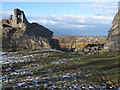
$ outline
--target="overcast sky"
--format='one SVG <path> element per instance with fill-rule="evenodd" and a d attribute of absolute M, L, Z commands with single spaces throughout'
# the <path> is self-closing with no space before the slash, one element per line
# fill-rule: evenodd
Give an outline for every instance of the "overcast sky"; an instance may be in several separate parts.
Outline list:
<path fill-rule="evenodd" d="M 117 12 L 118 8 L 118 3 L 116 2 L 3 2 L 2 5 L 2 12 L 0 12 L 2 14 L 2 18 L 8 18 L 10 14 L 13 14 L 13 9 L 16 8 L 23 10 L 29 22 L 36 22 L 48 28 L 54 32 L 54 35 L 93 35 L 106 36 L 108 32 L 112 25 L 112 21 L 114 17 Z"/>

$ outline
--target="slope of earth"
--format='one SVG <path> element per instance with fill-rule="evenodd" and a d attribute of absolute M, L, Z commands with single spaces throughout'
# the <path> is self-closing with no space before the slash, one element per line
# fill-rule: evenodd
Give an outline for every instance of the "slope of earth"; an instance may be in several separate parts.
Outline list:
<path fill-rule="evenodd" d="M 76 89 L 81 90 L 82 88 L 87 89 L 94 88 L 94 90 L 98 89 L 113 88 L 117 90 L 118 86 L 118 77 L 120 74 L 119 63 L 118 61 L 120 58 L 119 56 L 110 54 L 88 55 L 84 56 L 76 55 L 72 53 L 67 53 L 55 50 L 51 50 L 45 49 L 43 50 L 24 51 L 15 53 L 11 52 L 1 53 L 3 59 L 4 60 L 0 61 L 2 64 L 2 75 L 1 80 L 3 81 L 2 86 L 2 88 L 10 89 L 10 88 L 18 90 L 24 89 L 29 90 L 34 90 L 39 89 L 43 90 L 63 89 L 65 90 L 70 89 L 74 90 Z"/>

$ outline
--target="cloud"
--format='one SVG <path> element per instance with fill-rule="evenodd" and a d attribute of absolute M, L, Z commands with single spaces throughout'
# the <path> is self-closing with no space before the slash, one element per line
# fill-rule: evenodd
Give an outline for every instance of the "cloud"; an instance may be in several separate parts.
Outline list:
<path fill-rule="evenodd" d="M 0 11 L 0 16 L 1 14 L 2 18 L 6 19 L 11 15 L 13 15 L 13 11 L 7 12 L 2 11 L 1 13 Z"/>
<path fill-rule="evenodd" d="M 111 22 L 113 18 L 114 17 L 100 16 L 87 16 L 73 15 L 64 15 L 60 16 L 54 15 L 55 16 L 51 15 L 50 16 L 46 16 L 34 17 L 28 17 L 28 18 L 30 22 L 34 20 L 36 20 L 33 22 L 36 22 L 44 24 L 49 24 L 53 25 L 60 24 L 80 24 L 78 25 L 82 24 L 91 23 L 89 24 L 98 23 L 111 23 Z"/>
<path fill-rule="evenodd" d="M 87 28 L 91 27 L 95 27 L 91 25 L 69 25 L 69 27 L 76 28 L 84 28 L 89 27 Z"/>
<path fill-rule="evenodd" d="M 2 0 L 2 2 L 118 2 L 120 0 Z"/>
<path fill-rule="evenodd" d="M 116 2 L 99 2 L 89 3 L 84 3 L 86 2 L 78 4 L 78 6 L 86 8 L 91 8 L 93 11 L 90 12 L 93 13 L 98 16 L 115 16 L 113 15 L 117 12 L 118 8 L 118 3 Z"/>
<path fill-rule="evenodd" d="M 58 34 L 62 35 L 61 34 L 76 35 L 80 34 L 83 35 L 81 34 L 92 35 L 94 34 L 99 35 L 107 35 L 107 33 L 110 27 L 111 27 L 111 22 L 112 24 L 113 17 L 109 16 L 110 17 L 104 16 L 88 16 L 72 15 L 64 15 L 60 16 L 54 15 L 48 15 L 50 16 L 46 16 L 32 17 L 27 17 L 30 23 L 31 22 L 36 22 L 40 24 L 45 26 L 55 32 L 55 34 L 60 35 Z"/>
<path fill-rule="evenodd" d="M 56 15 L 48 15 L 44 16 L 30 17 L 27 17 L 27 18 L 30 23 L 35 22 L 40 24 L 48 28 L 54 32 L 56 36 L 57 35 L 61 35 L 65 34 L 70 35 L 107 35 L 107 33 L 111 26 L 113 18 L 112 16 L 89 16 L 73 15 L 60 15 L 62 16 Z M 2 12 L 2 15 L 4 15 L 4 17 L 9 18 L 7 17 L 13 13 L 11 12 Z"/>
<path fill-rule="evenodd" d="M 33 17 L 34 20 L 36 20 L 36 22 L 40 22 L 44 24 L 84 24 L 88 23 L 92 24 L 97 23 L 101 24 L 102 23 L 111 23 L 111 22 L 113 18 L 113 17 L 108 16 L 110 17 L 104 16 L 87 16 L 73 15 L 64 15 L 60 16 L 54 15 L 56 16 L 44 16 L 35 18 Z M 30 20 L 29 18 L 30 22 L 32 20 L 32 16 Z"/>

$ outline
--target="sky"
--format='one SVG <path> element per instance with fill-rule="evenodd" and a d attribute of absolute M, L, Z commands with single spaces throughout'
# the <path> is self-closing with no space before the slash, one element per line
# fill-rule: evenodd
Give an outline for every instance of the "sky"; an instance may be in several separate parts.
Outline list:
<path fill-rule="evenodd" d="M 13 14 L 13 12 L 14 8 L 18 8 L 24 11 L 25 14 L 27 18 L 30 23 L 35 22 L 36 22 L 48 28 L 55 33 L 53 34 L 56 35 L 82 35 L 103 36 L 107 36 L 108 32 L 112 25 L 112 21 L 114 17 L 117 12 L 118 8 L 118 3 L 116 2 L 2 2 L 2 12 L 0 12 L 0 15 L 1 13 L 3 19 L 7 19 L 9 16 L 9 15 Z"/>

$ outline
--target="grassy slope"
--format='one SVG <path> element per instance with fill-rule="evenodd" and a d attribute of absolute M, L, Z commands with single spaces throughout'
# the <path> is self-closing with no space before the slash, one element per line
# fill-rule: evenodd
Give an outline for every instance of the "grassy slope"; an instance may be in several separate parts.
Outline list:
<path fill-rule="evenodd" d="M 85 56 L 79 57 L 81 56 L 73 56 L 73 58 L 71 54 L 70 56 L 68 55 L 69 56 L 64 55 L 62 56 L 66 56 L 64 58 L 66 57 L 70 59 L 71 60 L 71 58 L 74 62 L 71 61 L 71 62 L 68 61 L 68 62 L 61 65 L 54 67 L 55 68 L 57 67 L 57 69 L 63 71 L 62 73 L 66 72 L 70 73 L 74 72 L 72 73 L 77 73 L 78 71 L 85 70 L 90 70 L 94 71 L 89 73 L 91 74 L 89 77 L 85 78 L 83 78 L 83 81 L 90 83 L 91 82 L 99 83 L 100 84 L 99 82 L 101 82 L 99 78 L 103 77 L 107 80 L 108 80 L 112 79 L 113 81 L 118 82 L 118 74 L 117 72 L 119 71 L 118 68 L 119 70 L 118 66 L 119 62 L 117 61 L 119 60 L 118 56 L 114 55 L 109 55 L 105 54 L 107 55 L 97 55 L 89 56 Z M 58 55 L 58 57 L 62 58 L 61 57 L 61 56 Z M 79 59 L 80 57 L 80 61 Z M 97 71 L 99 72 L 96 72 Z"/>
<path fill-rule="evenodd" d="M 103 83 L 103 79 L 108 80 L 108 82 L 111 78 L 113 81 L 113 82 L 118 83 L 118 75 L 120 75 L 120 73 L 118 73 L 119 69 L 118 65 L 119 63 L 118 61 L 120 58 L 119 56 L 109 54 L 93 55 L 85 56 L 75 55 L 71 53 L 57 52 L 46 51 L 42 50 L 44 51 L 34 51 L 22 52 L 18 54 L 24 54 L 22 55 L 29 54 L 38 53 L 45 54 L 46 57 L 36 57 L 34 62 L 29 60 L 27 63 L 21 63 L 16 65 L 16 67 L 18 67 L 25 66 L 29 64 L 29 66 L 34 63 L 34 64 L 38 64 L 41 66 L 35 66 L 30 69 L 30 70 L 34 70 L 33 71 L 39 68 L 42 68 L 38 71 L 40 72 L 34 72 L 34 75 L 32 77 L 40 76 L 41 77 L 51 77 L 56 75 L 57 76 L 64 75 L 66 73 L 76 73 L 76 74 L 80 72 L 85 72 L 89 70 L 90 70 L 90 72 L 86 74 L 89 76 L 84 77 L 84 76 L 81 78 L 77 77 L 76 79 L 81 82 L 86 82 L 88 84 L 92 83 L 97 84 L 106 84 L 104 83 Z M 56 62 L 63 59 L 65 59 L 64 63 L 60 63 L 56 64 L 51 62 Z M 52 70 L 52 72 L 50 73 L 43 73 L 41 72 L 46 72 L 50 70 Z M 25 77 L 20 77 L 18 81 Z M 68 83 L 72 81 L 70 80 L 68 80 Z M 102 79 L 100 79 L 101 77 Z"/>

